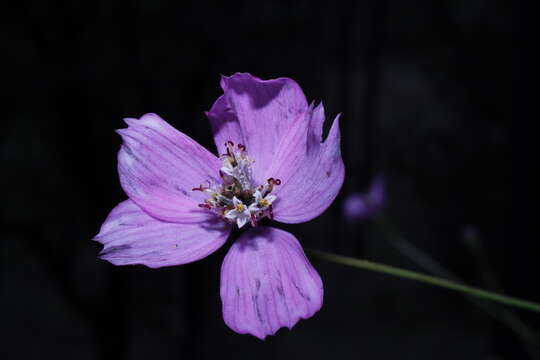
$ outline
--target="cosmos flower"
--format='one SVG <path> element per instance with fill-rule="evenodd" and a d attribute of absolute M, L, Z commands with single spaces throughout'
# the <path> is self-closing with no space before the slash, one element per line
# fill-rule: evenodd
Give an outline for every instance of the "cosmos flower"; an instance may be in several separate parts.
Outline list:
<path fill-rule="evenodd" d="M 214 135 L 218 156 L 213 154 L 154 114 L 146 114 L 141 119 L 125 118 L 128 127 L 117 131 L 124 141 L 118 155 L 118 168 L 121 184 L 129 199 L 117 205 L 108 216 L 94 240 L 104 244 L 100 257 L 116 265 L 142 264 L 152 268 L 184 264 L 206 257 L 225 243 L 234 226 L 244 231 L 231 246 L 222 264 L 220 293 L 224 320 L 229 327 L 239 333 L 248 333 L 262 339 L 283 327 L 291 328 L 301 319 L 309 318 L 322 307 L 323 289 L 321 278 L 306 257 L 297 239 L 288 232 L 260 224 L 268 219 L 286 223 L 301 223 L 317 217 L 332 203 L 343 183 L 344 169 L 340 151 L 340 135 L 338 121 L 334 120 L 326 140 L 322 141 L 324 114 L 323 105 L 309 106 L 299 85 L 291 79 L 262 80 L 245 73 L 238 73 L 220 80 L 224 93 L 207 113 Z"/>
<path fill-rule="evenodd" d="M 385 200 L 385 194 L 384 181 L 382 177 L 375 177 L 373 180 L 367 192 L 365 193 L 352 193 L 346 197 L 342 207 L 342 212 L 346 220 L 351 221 L 365 220 L 374 216 L 383 208 Z"/>

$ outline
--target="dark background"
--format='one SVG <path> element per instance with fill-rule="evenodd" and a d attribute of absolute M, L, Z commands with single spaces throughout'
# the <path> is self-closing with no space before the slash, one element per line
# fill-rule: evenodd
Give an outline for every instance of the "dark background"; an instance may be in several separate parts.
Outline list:
<path fill-rule="evenodd" d="M 324 101 L 328 119 L 342 112 L 342 149 L 347 173 L 344 187 L 333 205 L 320 217 L 303 225 L 282 226 L 297 236 L 304 246 L 359 257 L 421 271 L 429 270 L 399 251 L 372 222 L 347 223 L 340 210 L 346 195 L 366 189 L 374 175 L 383 174 L 387 184 L 386 216 L 403 237 L 470 284 L 540 301 L 540 293 L 530 273 L 536 248 L 527 240 L 509 239 L 508 218 L 510 210 L 510 149 L 508 136 L 513 78 L 512 10 L 506 2 L 483 0 L 405 1 L 188 2 L 145 1 L 24 1 L 2 16 L 6 38 L 2 56 L 6 61 L 3 89 L 9 105 L 2 121 L 0 152 L 2 195 L 0 314 L 0 359 L 209 359 L 219 357 L 242 359 L 285 359 L 303 357 L 314 359 L 529 359 L 539 350 L 524 334 L 523 327 L 540 329 L 538 315 L 497 307 L 495 316 L 485 313 L 488 303 L 473 304 L 459 294 L 413 282 L 311 259 L 325 283 L 325 303 L 321 311 L 289 331 L 285 329 L 264 341 L 230 331 L 222 321 L 219 293 L 219 268 L 228 245 L 198 263 L 169 268 L 117 267 L 96 258 L 101 246 L 91 240 L 110 210 L 125 198 L 118 181 L 115 158 L 121 142 L 113 130 L 125 126 L 121 119 L 154 112 L 208 148 L 214 150 L 210 127 L 203 113 L 221 93 L 218 76 L 247 71 L 264 79 L 285 76 L 297 80 L 309 100 Z M 508 317 L 523 321 L 516 327 L 500 320 Z"/>

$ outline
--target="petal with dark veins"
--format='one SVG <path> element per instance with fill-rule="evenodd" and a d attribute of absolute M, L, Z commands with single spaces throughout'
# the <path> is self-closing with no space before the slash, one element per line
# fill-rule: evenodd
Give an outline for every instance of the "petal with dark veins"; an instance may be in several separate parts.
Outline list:
<path fill-rule="evenodd" d="M 118 156 L 118 168 L 121 185 L 128 196 L 146 211 L 155 217 L 166 221 L 187 223 L 192 222 L 198 222 L 207 217 L 207 212 L 196 205 L 204 201 L 206 194 L 192 190 L 209 180 L 217 183 L 221 164 L 218 158 L 187 136 L 174 128 L 155 114 L 147 114 L 139 119 L 125 119 L 129 128 L 116 131 L 123 137 L 123 143 Z"/>
<path fill-rule="evenodd" d="M 303 114 L 307 111 L 308 105 L 302 90 L 296 82 L 287 78 L 281 78 L 269 80 L 263 80 L 246 73 L 237 73 L 229 77 L 222 77 L 221 84 L 225 94 L 217 100 L 208 114 L 214 133 L 214 137 L 219 153 L 225 153 L 224 144 L 228 139 L 234 142 L 241 142 L 246 146 L 249 156 L 255 160 L 253 167 L 253 176 L 256 183 L 260 184 L 264 183 L 266 170 L 271 164 L 282 138 L 287 134 L 297 121 L 303 121 Z"/>
<path fill-rule="evenodd" d="M 294 126 L 283 140 L 274 158 L 272 165 L 267 171 L 266 177 L 280 178 L 282 184 L 274 188 L 273 193 L 277 199 L 273 206 L 275 220 L 286 223 L 298 223 L 307 221 L 316 217 L 329 207 L 339 192 L 343 183 L 345 170 L 340 150 L 340 134 L 338 118 L 334 120 L 326 140 L 322 142 L 322 128 L 325 118 L 322 104 L 306 112 L 306 121 L 298 122 Z"/>
<path fill-rule="evenodd" d="M 296 238 L 288 232 L 269 227 L 256 227 L 246 232 L 233 244 L 224 260 L 221 271 L 221 295 L 224 320 L 231 329 L 242 334 L 248 333 L 262 339 L 273 334 L 282 327 L 292 328 L 300 319 L 306 319 L 312 316 L 321 308 L 323 300 L 323 285 L 319 275 L 309 262 Z"/>
<path fill-rule="evenodd" d="M 179 224 L 161 221 L 150 216 L 131 200 L 127 200 L 117 205 L 111 212 L 103 224 L 99 234 L 93 239 L 105 245 L 99 257 L 116 265 L 141 264 L 154 268 L 189 263 L 203 258 L 211 254 L 224 244 L 230 232 L 231 227 L 210 214 L 208 220 L 202 223 Z"/>

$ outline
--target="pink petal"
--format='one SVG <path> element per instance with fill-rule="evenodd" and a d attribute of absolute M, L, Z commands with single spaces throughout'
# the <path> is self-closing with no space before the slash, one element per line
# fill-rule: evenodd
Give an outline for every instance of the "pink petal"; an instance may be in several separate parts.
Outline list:
<path fill-rule="evenodd" d="M 322 126 L 325 119 L 323 106 L 320 105 L 306 113 L 305 120 L 297 122 L 284 139 L 276 154 L 272 165 L 269 169 L 266 176 L 281 179 L 281 185 L 276 187 L 273 192 L 277 197 L 274 207 L 274 218 L 278 221 L 289 223 L 305 222 L 319 215 L 330 205 L 337 195 L 343 183 L 344 177 L 344 166 L 340 150 L 340 134 L 338 118 L 334 120 L 326 140 L 322 143 Z"/>
<path fill-rule="evenodd" d="M 364 220 L 369 218 L 373 216 L 375 212 L 373 206 L 371 206 L 368 196 L 364 193 L 352 193 L 346 197 L 343 203 L 342 208 L 342 212 L 346 220 L 351 221 Z"/>
<path fill-rule="evenodd" d="M 269 227 L 259 227 L 251 229 L 245 233 L 233 244 L 224 260 L 221 271 L 221 295 L 224 320 L 230 328 L 241 334 L 248 333 L 262 339 L 273 334 L 282 327 L 292 328 L 301 318 L 306 319 L 312 316 L 321 308 L 323 300 L 323 288 L 321 278 L 306 257 L 297 239 L 288 232 Z"/>
<path fill-rule="evenodd" d="M 381 175 L 375 177 L 372 182 L 369 189 L 368 195 L 370 200 L 375 207 L 382 208 L 385 202 L 385 180 Z"/>
<path fill-rule="evenodd" d="M 240 125 L 236 116 L 230 108 L 224 94 L 216 100 L 211 109 L 206 114 L 210 122 L 212 128 L 217 149 L 219 154 L 223 154 L 226 153 L 226 149 L 224 145 L 226 142 L 231 141 L 236 144 L 246 144 Z"/>
<path fill-rule="evenodd" d="M 116 265 L 141 264 L 154 268 L 183 264 L 195 261 L 205 257 L 215 251 L 225 243 L 230 231 L 230 226 L 215 218 L 200 224 L 181 224 L 165 222 L 156 219 L 147 214 L 131 200 L 126 200 L 115 207 L 104 222 L 99 233 L 94 239 L 104 245 L 100 257 Z"/>
<path fill-rule="evenodd" d="M 255 161 L 253 168 L 254 180 L 258 183 L 263 183 L 266 179 L 264 178 L 265 170 L 270 166 L 281 141 L 296 122 L 301 120 L 308 107 L 304 94 L 298 84 L 289 78 L 282 78 L 270 80 L 262 80 L 246 73 L 237 73 L 230 77 L 223 77 L 221 83 L 224 93 L 224 98 L 219 98 L 209 112 L 209 117 L 213 127 L 215 140 L 219 150 L 223 153 L 223 143 L 228 140 L 235 142 L 242 142 L 247 148 L 248 153 Z"/>
<path fill-rule="evenodd" d="M 155 114 L 146 114 L 140 119 L 124 119 L 130 127 L 116 131 L 123 137 L 123 144 L 118 156 L 118 168 L 121 184 L 127 195 L 141 207 L 153 216 L 162 220 L 176 222 L 198 222 L 207 216 L 206 211 L 198 208 L 197 204 L 205 200 L 206 194 L 191 190 L 210 180 L 218 183 L 218 172 L 221 165 L 219 159 L 196 142 L 171 126 Z"/>

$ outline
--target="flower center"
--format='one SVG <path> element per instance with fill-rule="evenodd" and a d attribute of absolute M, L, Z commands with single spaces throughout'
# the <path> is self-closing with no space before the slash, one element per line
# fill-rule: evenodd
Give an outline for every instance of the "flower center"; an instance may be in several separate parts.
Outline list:
<path fill-rule="evenodd" d="M 255 162 L 247 154 L 245 145 L 239 144 L 235 145 L 231 140 L 225 144 L 227 153 L 221 156 L 222 166 L 219 172 L 222 184 L 214 184 L 207 180 L 207 186 L 202 185 L 191 190 L 208 193 L 208 198 L 199 207 L 205 208 L 215 213 L 223 220 L 230 223 L 236 223 L 239 228 L 243 227 L 248 221 L 255 227 L 259 220 L 265 217 L 272 219 L 273 215 L 272 203 L 276 200 L 276 196 L 271 193 L 274 187 L 282 182 L 278 179 L 270 178 L 264 184 L 256 186 L 253 184 L 251 163 Z"/>

